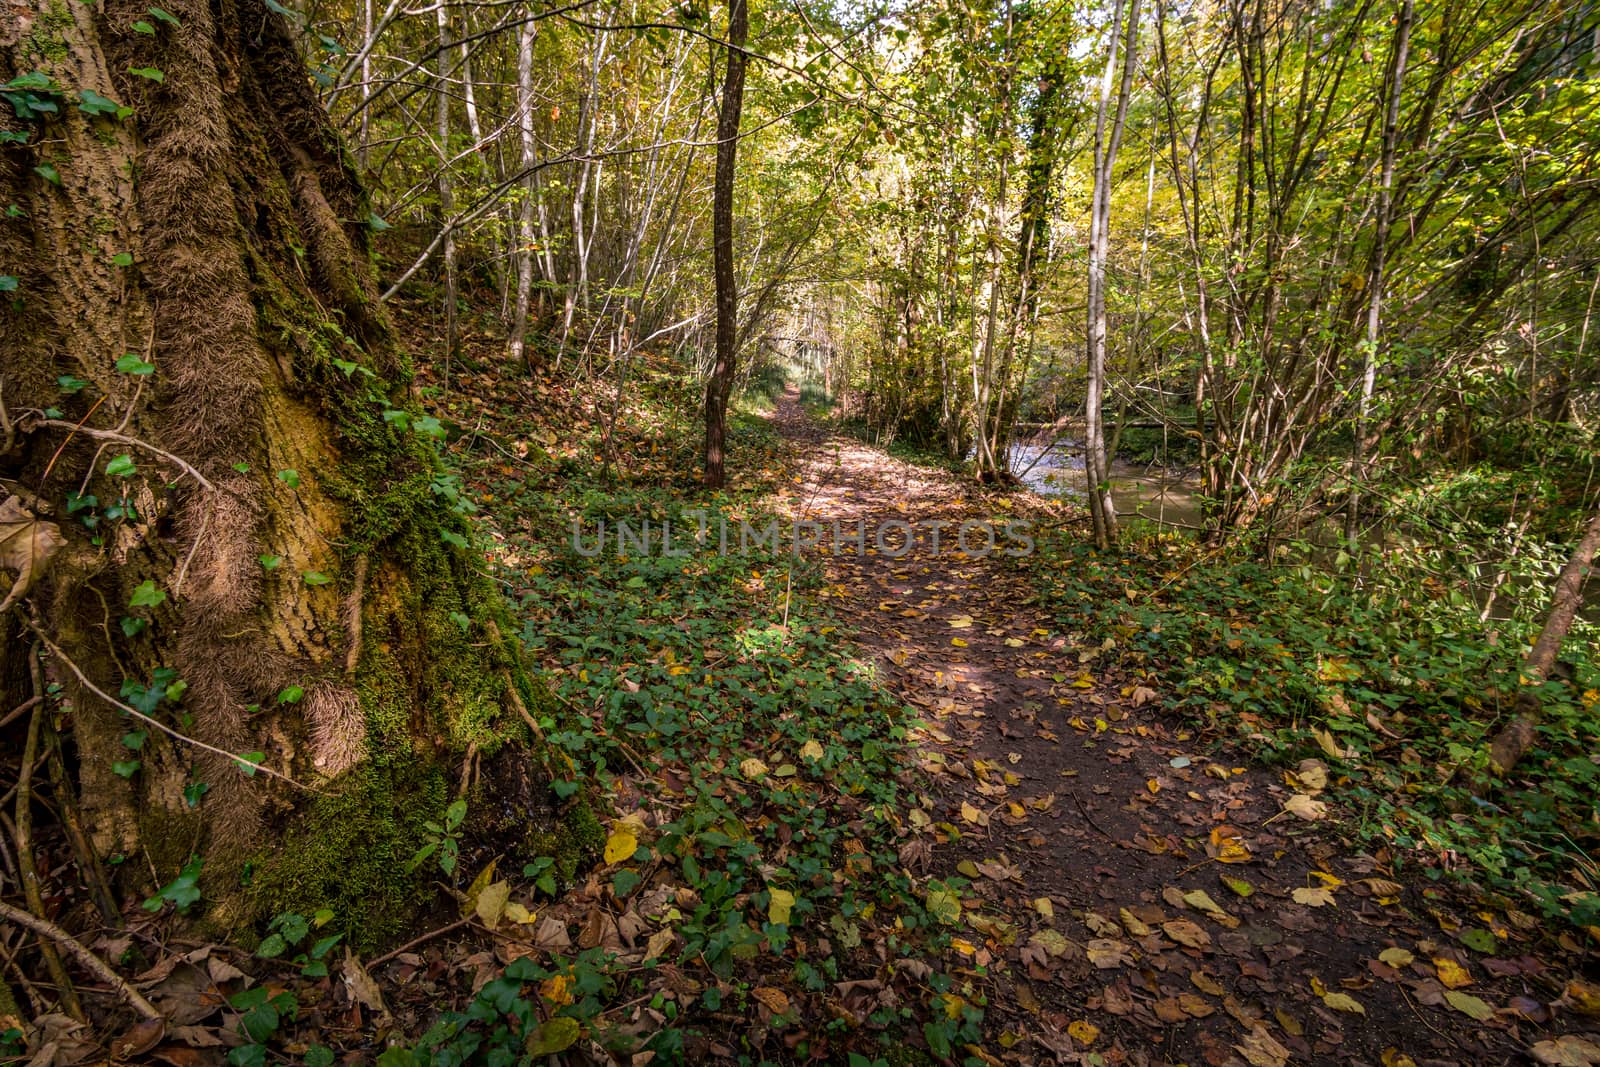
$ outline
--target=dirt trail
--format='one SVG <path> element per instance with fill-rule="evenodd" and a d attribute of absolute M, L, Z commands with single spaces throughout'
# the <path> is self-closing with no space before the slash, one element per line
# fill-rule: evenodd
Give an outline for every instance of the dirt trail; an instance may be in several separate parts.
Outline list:
<path fill-rule="evenodd" d="M 1536 934 L 1499 915 L 1476 914 L 1438 887 L 1399 884 L 1379 857 L 1359 853 L 1336 836 L 1340 811 L 1313 822 L 1284 809 L 1295 793 L 1316 794 L 1318 767 L 1307 764 L 1299 787 L 1188 729 L 1160 709 L 1158 684 L 1125 677 L 1034 602 L 1025 567 L 999 554 L 979 558 L 954 552 L 948 527 L 936 554 L 926 531 L 903 559 L 872 551 L 871 532 L 880 522 L 989 519 L 1003 500 L 956 476 L 904 463 L 809 420 L 792 392 L 779 403 L 777 423 L 796 448 L 802 517 L 868 526 L 867 554 L 823 555 L 830 593 L 893 689 L 927 721 L 915 740 L 934 787 L 918 833 L 901 857 L 915 872 L 962 881 L 956 968 L 969 977 L 968 1000 L 988 1000 L 983 1053 L 1008 1062 L 1243 1064 L 1497 1064 L 1518 1061 L 1541 1032 L 1561 984 L 1534 955 Z"/>

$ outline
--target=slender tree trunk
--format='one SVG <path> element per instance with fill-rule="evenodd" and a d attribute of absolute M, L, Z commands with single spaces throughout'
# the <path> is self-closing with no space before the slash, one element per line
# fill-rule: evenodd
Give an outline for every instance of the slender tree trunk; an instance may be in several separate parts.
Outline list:
<path fill-rule="evenodd" d="M 1085 460 L 1087 491 L 1095 542 L 1103 550 L 1116 542 L 1118 534 L 1115 507 L 1110 491 L 1109 463 L 1106 449 L 1103 422 L 1108 324 L 1105 297 L 1105 271 L 1108 252 L 1112 178 L 1129 102 L 1133 75 L 1136 67 L 1139 24 L 1139 0 L 1131 0 L 1127 14 L 1126 42 L 1121 80 L 1116 92 L 1115 115 L 1110 117 L 1113 79 L 1116 71 L 1118 39 L 1122 31 L 1123 1 L 1116 0 L 1110 31 L 1107 61 L 1102 81 L 1096 119 L 1094 183 L 1089 244 L 1087 349 L 1088 381 L 1087 387 Z"/>
<path fill-rule="evenodd" d="M 1600 509 L 1590 519 L 1581 540 L 1556 580 L 1545 624 L 1523 663 L 1521 674 L 1525 686 L 1534 687 L 1543 683 L 1555 665 L 1565 638 L 1583 603 L 1584 586 L 1591 573 L 1595 556 L 1600 550 Z M 1490 766 L 1494 773 L 1503 775 L 1512 769 L 1533 745 L 1541 712 L 1539 698 L 1530 689 L 1519 693 L 1516 718 L 1495 737 L 1490 746 Z"/>
<path fill-rule="evenodd" d="M 450 46 L 450 31 L 448 7 L 441 0 L 436 9 L 439 54 L 435 104 L 435 123 L 441 163 L 437 178 L 440 217 L 448 227 L 455 214 L 453 177 L 450 168 L 451 150 L 451 121 L 448 71 L 453 50 Z M 449 227 L 443 242 L 445 338 L 443 385 L 448 390 L 452 362 L 457 348 L 457 313 L 458 293 L 457 254 L 454 227 Z"/>
<path fill-rule="evenodd" d="M 1363 355 L 1362 381 L 1354 435 L 1350 491 L 1346 505 L 1345 537 L 1353 543 L 1357 536 L 1362 481 L 1365 475 L 1370 415 L 1375 390 L 1388 239 L 1392 209 L 1392 201 L 1399 114 L 1407 63 L 1414 6 L 1413 0 L 1404 0 L 1396 26 L 1389 74 L 1381 150 L 1382 154 L 1374 239 L 1368 282 L 1369 289 Z"/>
<path fill-rule="evenodd" d="M 726 412 L 736 368 L 738 332 L 738 300 L 734 253 L 734 202 L 736 162 L 747 57 L 743 49 L 748 35 L 748 14 L 746 0 L 731 0 L 726 70 L 719 109 L 713 199 L 713 263 L 716 291 L 715 363 L 708 378 L 705 397 L 704 485 L 717 490 L 725 483 Z"/>
<path fill-rule="evenodd" d="M 522 168 L 530 173 L 521 193 L 515 243 L 516 291 L 509 345 L 511 360 L 531 366 L 531 360 L 527 358 L 526 336 L 534 273 L 535 215 L 538 191 L 533 169 L 537 162 L 533 114 L 532 61 L 536 31 L 534 23 L 528 22 L 518 28 L 517 101 Z"/>
<path fill-rule="evenodd" d="M 0 154 L 0 200 L 23 211 L 0 229 L 0 264 L 14 265 L 20 299 L 0 302 L 0 336 L 6 339 L 4 399 L 17 431 L 0 443 L 3 521 L 31 523 L 44 544 L 59 543 L 0 615 L 0 706 L 15 707 L 35 637 L 70 709 L 75 783 L 85 836 L 97 856 L 148 857 L 116 867 L 116 891 L 139 900 L 198 861 L 211 920 L 227 928 L 278 911 L 330 910 L 360 945 L 399 931 L 427 898 L 427 872 L 405 873 L 404 862 L 458 789 L 467 751 L 544 766 L 528 722 L 552 713 L 547 692 L 528 677 L 499 594 L 456 543 L 470 534 L 430 441 L 383 417 L 407 405 L 406 367 L 379 297 L 370 259 L 367 199 L 348 154 L 316 98 L 287 24 L 261 0 L 186 0 L 163 3 L 177 21 L 151 36 L 123 32 L 129 10 L 32 0 L 0 21 L 0 82 L 32 69 L 137 108 L 126 122 L 63 107 Z M 566 819 L 549 789 L 534 789 L 529 833 Z M 126 72 L 158 62 L 168 74 L 160 85 Z M 97 503 L 68 519 L 67 496 L 81 491 Z M 112 352 L 136 356 L 134 374 L 113 367 Z M 63 180 L 47 182 L 33 169 L 50 160 Z M 67 396 L 56 381 L 68 374 L 86 383 Z M 136 504 L 138 521 L 107 507 Z"/>

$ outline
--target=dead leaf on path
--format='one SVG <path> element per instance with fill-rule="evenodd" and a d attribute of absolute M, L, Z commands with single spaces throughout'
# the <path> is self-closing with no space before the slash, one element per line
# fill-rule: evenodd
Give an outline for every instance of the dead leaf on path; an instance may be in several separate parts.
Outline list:
<path fill-rule="evenodd" d="M 353 1000 L 381 1017 L 387 1017 L 389 1012 L 383 1000 L 380 988 L 357 957 L 347 947 L 342 968 L 342 978 Z"/>
<path fill-rule="evenodd" d="M 764 761 L 751 757 L 740 762 L 740 772 L 746 779 L 757 780 L 768 774 L 770 769 Z"/>
<path fill-rule="evenodd" d="M 1558 1038 L 1540 1041 L 1534 1044 L 1529 1051 L 1535 1060 L 1551 1067 L 1595 1067 L 1600 1064 L 1600 1044 L 1585 1037 L 1574 1035 L 1566 1035 Z"/>
<path fill-rule="evenodd" d="M 1285 1067 L 1289 1058 L 1289 1051 L 1275 1040 L 1263 1026 L 1256 1026 L 1245 1038 L 1243 1043 L 1232 1047 L 1253 1067 Z"/>
<path fill-rule="evenodd" d="M 1411 952 L 1403 948 L 1391 947 L 1380 952 L 1378 959 L 1387 965 L 1396 969 L 1404 968 L 1413 962 L 1415 957 Z"/>
<path fill-rule="evenodd" d="M 1327 804 L 1315 799 L 1307 794 L 1293 794 L 1285 804 L 1285 810 L 1307 821 L 1316 821 L 1325 818 L 1327 814 Z"/>
<path fill-rule="evenodd" d="M 1201 970 L 1197 970 L 1190 973 L 1190 981 L 1200 991 L 1213 996 L 1222 996 L 1225 992 L 1225 988 L 1207 973 Z"/>
<path fill-rule="evenodd" d="M 1310 907 L 1321 907 L 1335 903 L 1332 890 L 1325 888 L 1300 887 L 1293 891 L 1292 898 L 1295 902 Z"/>
<path fill-rule="evenodd" d="M 1109 969 L 1125 965 L 1133 965 L 1135 961 L 1129 953 L 1129 946 L 1122 942 L 1110 939 L 1095 939 L 1088 942 L 1086 952 L 1090 962 L 1100 969 Z"/>
<path fill-rule="evenodd" d="M 1444 995 L 1445 1001 L 1454 1009 L 1478 1021 L 1483 1021 L 1493 1017 L 1494 1011 L 1489 1005 L 1478 997 L 1455 990 L 1449 990 Z"/>
<path fill-rule="evenodd" d="M 1237 830 L 1228 825 L 1218 825 L 1211 830 L 1209 836 L 1209 851 L 1220 863 L 1245 863 L 1250 861 L 1251 855 Z"/>
<path fill-rule="evenodd" d="M 1285 772 L 1285 780 L 1290 786 L 1311 794 L 1319 793 L 1326 788 L 1328 780 L 1328 772 L 1325 764 L 1315 759 L 1306 759 L 1301 762 L 1294 772 Z"/>
<path fill-rule="evenodd" d="M 1357 1001 L 1345 993 L 1329 992 L 1322 995 L 1322 999 L 1325 1005 L 1335 1010 L 1348 1013 L 1366 1015 L 1365 1008 Z"/>
<path fill-rule="evenodd" d="M 1072 1038 L 1086 1048 L 1093 1045 L 1100 1034 L 1100 1028 L 1084 1020 L 1078 1020 L 1069 1024 L 1067 1031 Z"/>
<path fill-rule="evenodd" d="M 1433 960 L 1437 975 L 1441 983 L 1450 989 L 1460 989 L 1472 984 L 1473 980 L 1469 972 L 1454 960 L 1447 957 L 1440 957 Z"/>
<path fill-rule="evenodd" d="M 1202 949 L 1209 947 L 1212 939 L 1202 928 L 1188 920 L 1179 919 L 1162 923 L 1162 931 L 1174 941 L 1191 948 Z"/>
<path fill-rule="evenodd" d="M 475 913 L 488 929 L 493 930 L 497 928 L 506 913 L 511 887 L 509 881 L 501 880 L 484 887 L 478 894 L 473 904 Z"/>
<path fill-rule="evenodd" d="M 631 823 L 619 822 L 607 839 L 604 850 L 604 861 L 608 864 L 620 863 L 633 856 L 637 849 L 638 845 L 636 828 Z M 746 760 L 744 764 L 761 763 L 757 760 Z M 746 771 L 746 776 L 751 777 L 750 773 Z M 761 770 L 765 771 L 764 763 Z"/>
<path fill-rule="evenodd" d="M 1254 888 L 1245 879 L 1223 875 L 1219 878 L 1231 891 L 1241 898 L 1246 898 L 1254 894 Z"/>

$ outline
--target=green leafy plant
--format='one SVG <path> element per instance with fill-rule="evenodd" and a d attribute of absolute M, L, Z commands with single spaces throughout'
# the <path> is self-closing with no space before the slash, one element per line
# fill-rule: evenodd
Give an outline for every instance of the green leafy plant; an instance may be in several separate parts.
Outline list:
<path fill-rule="evenodd" d="M 406 864 L 406 871 L 412 872 L 431 856 L 436 856 L 439 869 L 447 875 L 453 875 L 458 864 L 460 848 L 460 829 L 467 813 L 467 805 L 465 799 L 458 799 L 449 805 L 440 821 L 428 821 L 423 824 L 427 839 Z"/>

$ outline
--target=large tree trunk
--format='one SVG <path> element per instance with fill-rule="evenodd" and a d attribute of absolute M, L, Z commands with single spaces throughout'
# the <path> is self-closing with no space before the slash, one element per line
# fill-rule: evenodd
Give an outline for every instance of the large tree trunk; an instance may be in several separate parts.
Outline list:
<path fill-rule="evenodd" d="M 1584 586 L 1590 574 L 1596 554 L 1600 551 L 1600 510 L 1596 510 L 1588 524 L 1583 537 L 1557 578 L 1545 624 L 1525 659 L 1521 671 L 1524 682 L 1530 687 L 1542 685 L 1555 665 L 1563 643 L 1583 603 Z M 1504 774 L 1520 761 L 1534 743 L 1541 710 L 1539 698 L 1529 689 L 1519 694 L 1516 717 L 1493 739 L 1490 749 L 1490 767 L 1495 774 Z"/>
<path fill-rule="evenodd" d="M 30 120 L 0 106 L 0 126 L 28 140 L 0 148 L 0 200 L 26 213 L 0 222 L 0 259 L 18 286 L 1 305 L 0 483 L 11 517 L 65 542 L 0 625 L 0 708 L 29 697 L 29 633 L 40 636 L 65 697 L 49 723 L 66 732 L 88 840 L 97 857 L 147 857 L 118 866 L 119 890 L 142 897 L 200 854 L 212 919 L 234 925 L 266 910 L 331 908 L 367 942 L 394 931 L 419 899 L 427 874 L 405 875 L 404 863 L 482 757 L 517 760 L 548 696 L 526 676 L 499 599 L 465 552 L 463 508 L 428 441 L 400 418 L 410 374 L 378 299 L 368 257 L 368 206 L 348 157 L 314 95 L 285 23 L 260 0 L 163 0 L 174 17 L 148 36 L 126 29 L 147 14 L 142 0 L 110 0 L 97 7 L 33 0 L 0 21 L 0 81 L 39 70 L 59 108 Z M 559 829 L 546 789 L 535 791 L 528 832 Z M 77 107 L 90 91 L 135 109 L 123 119 Z M 246 754 L 268 772 L 246 774 L 229 754 Z"/>
<path fill-rule="evenodd" d="M 707 383 L 705 401 L 704 485 L 715 490 L 725 483 L 726 412 L 735 371 L 738 337 L 737 305 L 738 301 L 734 256 L 733 205 L 736 171 L 736 162 L 747 56 L 743 50 L 748 30 L 747 0 L 731 0 L 726 72 L 719 111 L 717 134 L 718 142 L 714 180 L 713 223 L 713 262 L 716 290 L 716 359 Z"/>

